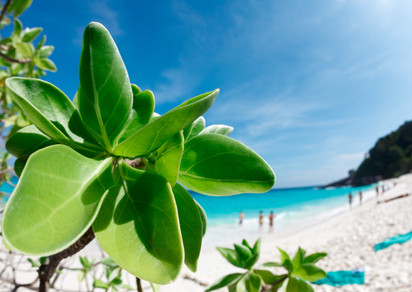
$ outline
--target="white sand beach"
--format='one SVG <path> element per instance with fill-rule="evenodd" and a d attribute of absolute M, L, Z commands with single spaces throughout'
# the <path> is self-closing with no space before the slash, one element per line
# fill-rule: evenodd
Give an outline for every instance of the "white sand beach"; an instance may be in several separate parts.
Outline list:
<path fill-rule="evenodd" d="M 275 247 L 279 247 L 290 253 L 294 254 L 299 246 L 311 253 L 316 252 L 327 252 L 328 256 L 317 264 L 326 271 L 349 270 L 360 268 L 365 269 L 365 285 L 347 285 L 339 288 L 323 285 L 314 287 L 316 291 L 412 291 L 412 240 L 401 245 L 395 244 L 378 252 L 374 252 L 374 245 L 390 237 L 412 231 L 412 196 L 405 197 L 385 202 L 384 201 L 407 193 L 412 194 L 412 173 L 396 179 L 385 181 L 384 184 L 391 188 L 378 198 L 383 203 L 377 204 L 376 198 L 370 198 L 360 206 L 356 200 L 352 210 L 344 211 L 314 226 L 307 227 L 288 235 L 258 231 L 254 234 L 248 234 L 247 239 L 253 243 L 258 237 L 262 237 L 262 248 L 259 263 L 279 260 L 279 253 Z M 176 282 L 161 287 L 161 291 L 179 291 L 190 292 L 203 291 L 216 280 L 225 275 L 240 270 L 224 260 L 213 246 L 209 244 L 202 249 L 197 272 L 192 274 L 185 266 Z M 86 286 L 77 284 L 77 272 L 70 272 L 56 282 L 55 291 L 86 291 Z M 26 283 L 36 278 L 36 270 L 30 266 L 26 260 L 14 255 L 15 264 L 19 261 L 17 275 L 18 283 Z M 100 250 L 94 242 L 81 253 L 97 258 L 101 256 Z M 0 259 L 0 272 L 8 263 L 9 257 L 3 248 Z M 224 245 L 217 241 L 215 246 L 233 247 L 227 242 L 238 243 L 238 238 L 224 238 Z M 0 291 L 11 291 L 12 285 L 3 280 L 0 285 Z M 63 261 L 63 265 L 73 267 L 77 265 L 77 257 Z M 5 280 L 13 272 L 6 269 L 1 276 Z M 129 277 L 126 282 L 135 287 L 133 277 Z M 142 287 L 147 291 L 151 291 L 149 284 L 144 282 Z M 29 291 L 21 287 L 18 291 Z M 30 272 L 20 272 L 29 268 Z"/>

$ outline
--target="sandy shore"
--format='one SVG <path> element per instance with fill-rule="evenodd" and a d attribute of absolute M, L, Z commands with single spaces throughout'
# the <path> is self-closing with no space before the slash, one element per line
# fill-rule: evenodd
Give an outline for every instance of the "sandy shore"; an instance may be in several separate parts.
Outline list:
<path fill-rule="evenodd" d="M 307 227 L 288 235 L 281 235 L 277 233 L 258 232 L 246 235 L 249 241 L 254 242 L 258 237 L 262 237 L 262 248 L 259 263 L 279 260 L 279 254 L 276 247 L 280 247 L 290 253 L 294 254 L 299 245 L 309 253 L 318 252 L 327 252 L 328 256 L 318 264 L 326 271 L 351 270 L 362 267 L 365 271 L 366 279 L 365 285 L 347 285 L 339 288 L 323 285 L 314 287 L 316 291 L 412 291 L 412 240 L 402 245 L 396 244 L 378 252 L 374 252 L 374 245 L 389 237 L 412 231 L 412 196 L 378 204 L 374 197 L 361 205 L 357 204 L 350 210 L 342 212 L 314 226 Z M 162 287 L 160 291 L 175 292 L 189 292 L 204 291 L 207 287 L 200 284 L 209 285 L 222 276 L 240 270 L 225 261 L 213 246 L 209 244 L 202 249 L 197 272 L 193 274 L 185 267 L 177 281 L 172 284 Z M 397 179 L 386 181 L 385 184 L 393 187 L 378 198 L 382 201 L 407 193 L 412 194 L 412 173 Z M 60 280 L 56 286 L 63 287 L 67 290 L 77 290 L 86 288 L 77 282 L 77 273 L 71 272 Z M 98 258 L 100 254 L 99 248 L 93 244 L 81 253 Z M 35 278 L 36 273 L 34 268 L 30 272 L 18 275 L 20 282 L 25 282 Z M 228 242 L 237 243 L 239 239 L 224 238 L 223 243 L 216 242 L 216 246 L 232 247 Z M 8 256 L 3 251 L 0 255 L 0 270 L 5 265 Z M 26 260 L 20 260 L 19 269 L 24 270 L 31 269 Z M 11 291 L 8 284 L 0 281 L 0 291 Z M 66 266 L 75 266 L 78 259 L 70 259 L 63 263 Z M 134 279 L 125 275 L 125 282 L 135 287 Z M 151 291 L 149 284 L 143 282 L 145 291 Z M 14 261 L 18 261 L 20 257 L 15 257 Z"/>
<path fill-rule="evenodd" d="M 412 291 L 412 240 L 402 245 L 396 244 L 378 252 L 374 252 L 374 245 L 389 237 L 412 231 L 412 196 L 383 203 L 377 204 L 376 199 L 372 198 L 361 205 L 354 206 L 352 210 L 341 213 L 315 226 L 309 227 L 287 236 L 279 237 L 276 233 L 258 233 L 254 236 L 249 236 L 248 240 L 252 241 L 262 236 L 262 250 L 259 263 L 271 261 L 279 261 L 279 254 L 276 247 L 280 247 L 289 253 L 294 253 L 300 245 L 309 253 L 318 252 L 327 252 L 328 256 L 318 264 L 326 271 L 349 270 L 360 268 L 365 268 L 365 285 L 347 285 L 340 288 L 335 288 L 325 285 L 315 286 L 315 291 Z M 188 271 L 184 271 L 188 276 L 206 284 L 210 284 L 224 275 L 238 271 L 238 269 L 225 261 L 215 249 L 207 248 L 201 252 L 198 270 L 195 274 Z M 412 174 L 393 180 L 385 181 L 386 185 L 391 186 L 397 184 L 378 198 L 381 200 L 386 200 L 407 193 L 412 194 Z M 175 283 L 164 287 L 162 291 L 204 291 L 205 289 L 194 282 L 180 277 Z"/>

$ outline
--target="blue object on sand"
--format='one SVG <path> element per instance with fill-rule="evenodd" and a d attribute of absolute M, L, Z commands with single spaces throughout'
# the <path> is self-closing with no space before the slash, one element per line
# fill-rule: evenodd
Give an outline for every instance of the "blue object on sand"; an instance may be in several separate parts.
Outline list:
<path fill-rule="evenodd" d="M 397 243 L 400 244 L 404 243 L 407 241 L 412 239 L 412 230 L 411 232 L 404 234 L 398 235 L 394 237 L 386 239 L 382 242 L 379 243 L 375 245 L 375 251 L 379 251 L 380 250 L 388 247 L 392 245 Z"/>
<path fill-rule="evenodd" d="M 320 285 L 325 284 L 333 286 L 340 286 L 356 284 L 363 285 L 365 282 L 365 274 L 364 269 L 354 269 L 356 270 L 346 271 L 336 271 L 328 272 L 326 277 L 322 279 L 318 280 L 312 283 L 315 284 Z"/>

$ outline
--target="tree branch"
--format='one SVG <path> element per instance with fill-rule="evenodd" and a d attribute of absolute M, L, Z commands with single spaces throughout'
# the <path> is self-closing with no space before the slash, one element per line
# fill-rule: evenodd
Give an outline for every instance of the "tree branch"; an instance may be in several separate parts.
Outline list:
<path fill-rule="evenodd" d="M 24 64 L 29 63 L 33 60 L 29 59 L 25 59 L 19 60 L 12 58 L 5 54 L 0 52 L 0 57 L 10 62 L 15 63 Z"/>
<path fill-rule="evenodd" d="M 92 228 L 90 227 L 86 233 L 77 241 L 72 245 L 66 249 L 58 253 L 47 258 L 44 264 L 42 264 L 38 270 L 40 283 L 39 286 L 39 292 L 47 292 L 49 287 L 49 282 L 51 278 L 55 272 L 59 264 L 62 260 L 75 254 L 85 247 L 89 243 L 95 238 Z"/>
<path fill-rule="evenodd" d="M 1 12 L 0 17 L 0 23 L 3 19 L 4 15 L 8 8 L 8 7 L 12 1 L 13 0 L 7 0 L 7 1 Z"/>

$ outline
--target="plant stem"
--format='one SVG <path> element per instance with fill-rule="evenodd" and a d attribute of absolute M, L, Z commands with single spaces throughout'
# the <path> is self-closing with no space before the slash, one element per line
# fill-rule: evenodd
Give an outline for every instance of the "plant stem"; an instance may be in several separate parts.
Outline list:
<path fill-rule="evenodd" d="M 19 60 L 12 58 L 5 54 L 0 52 L 0 57 L 4 58 L 5 60 L 11 62 L 11 63 L 15 63 L 24 64 L 29 63 L 33 60 L 29 59 L 25 59 Z"/>
<path fill-rule="evenodd" d="M 0 22 L 1 22 L 3 18 L 6 11 L 7 11 L 8 7 L 10 4 L 12 0 L 8 0 L 2 10 L 0 16 Z"/>
<path fill-rule="evenodd" d="M 41 265 L 38 271 L 39 275 L 40 284 L 39 285 L 39 292 L 47 292 L 49 288 L 50 282 L 49 284 L 51 278 L 54 274 L 59 264 L 62 260 L 75 254 L 85 247 L 89 243 L 95 238 L 92 228 L 89 228 L 85 234 L 78 240 L 72 245 L 66 249 L 56 254 L 50 256 L 46 259 L 45 263 Z"/>
<path fill-rule="evenodd" d="M 139 292 L 143 292 L 143 290 L 141 284 L 141 279 L 137 277 L 136 278 L 137 291 Z"/>

